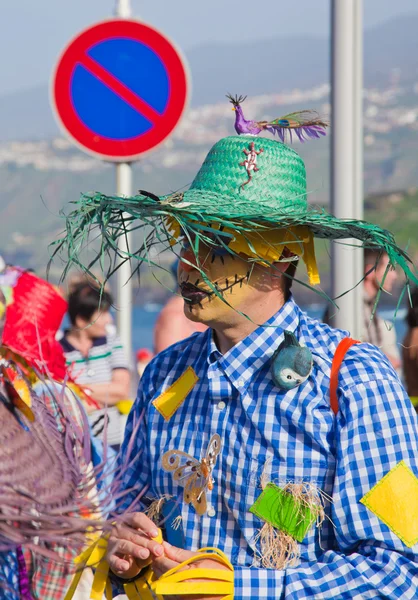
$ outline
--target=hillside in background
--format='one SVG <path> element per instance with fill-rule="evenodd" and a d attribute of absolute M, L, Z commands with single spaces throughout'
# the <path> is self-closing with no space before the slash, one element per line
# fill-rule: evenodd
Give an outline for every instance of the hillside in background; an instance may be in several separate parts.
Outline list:
<path fill-rule="evenodd" d="M 199 46 L 188 52 L 193 84 L 192 106 L 170 140 L 133 166 L 133 191 L 144 189 L 160 194 L 187 188 L 212 144 L 220 138 L 233 133 L 233 116 L 225 92 L 249 94 L 243 108 L 247 117 L 258 119 L 273 118 L 294 110 L 310 107 L 329 119 L 328 41 L 310 36 L 290 40 L 280 35 L 274 40 L 254 41 L 249 49 L 248 44 L 208 44 Z M 8 261 L 34 268 L 43 276 L 49 255 L 48 245 L 66 226 L 60 211 L 79 198 L 80 193 L 96 190 L 109 194 L 115 194 L 114 167 L 85 155 L 59 134 L 52 117 L 46 85 L 0 98 L 0 252 Z M 364 127 L 366 218 L 394 232 L 401 246 L 407 247 L 418 260 L 418 193 L 418 82 L 418 14 L 399 18 L 365 33 Z M 307 163 L 309 203 L 329 206 L 329 136 L 324 139 L 294 146 Z M 141 302 L 166 294 L 145 268 L 142 273 Z M 323 289 L 329 289 L 329 245 L 320 241 L 317 245 L 318 260 L 323 278 Z M 63 267 L 56 261 L 50 275 L 57 281 Z M 315 302 L 316 296 L 305 300 Z"/>
<path fill-rule="evenodd" d="M 329 40 L 314 36 L 289 37 L 281 33 L 274 39 L 260 41 L 256 39 L 250 45 L 246 43 L 223 44 L 219 43 L 200 45 L 186 52 L 192 79 L 192 107 L 221 102 L 227 92 L 252 95 L 273 94 L 287 90 L 311 88 L 329 80 Z M 399 17 L 365 32 L 364 41 L 364 65 L 365 87 L 387 86 L 394 76 L 402 82 L 416 81 L 418 73 L 418 39 L 416 33 L 418 29 L 418 13 Z M 44 85 L 0 97 L 0 141 L 11 140 L 46 139 L 59 133 L 49 105 L 49 89 L 46 81 Z M 278 31 L 286 31 L 279 24 Z"/>

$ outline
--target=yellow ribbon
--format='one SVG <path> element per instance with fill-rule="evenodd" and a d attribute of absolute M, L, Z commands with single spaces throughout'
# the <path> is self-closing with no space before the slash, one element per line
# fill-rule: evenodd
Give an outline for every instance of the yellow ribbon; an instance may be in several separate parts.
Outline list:
<path fill-rule="evenodd" d="M 198 553 L 156 579 L 154 572 L 150 568 L 140 577 L 134 581 L 124 584 L 124 591 L 129 600 L 163 600 L 162 595 L 223 595 L 222 600 L 233 600 L 234 588 L 234 568 L 224 553 L 216 548 L 202 548 Z M 105 558 L 108 541 L 108 535 L 97 539 L 76 558 L 74 562 L 80 565 L 80 569 L 76 573 L 64 600 L 72 600 L 80 580 L 84 567 L 96 567 L 95 573 L 89 598 L 93 600 L 101 600 L 104 593 L 107 600 L 112 600 L 112 590 L 109 575 L 109 566 Z M 200 568 L 181 570 L 190 564 L 205 559 L 214 560 L 228 567 L 228 571 L 219 569 L 206 569 Z M 191 579 L 206 579 L 203 592 L 201 581 L 191 581 Z M 161 530 L 155 540 L 161 544 L 162 540 Z"/>
<path fill-rule="evenodd" d="M 124 585 L 124 590 L 129 600 L 162 600 L 161 596 L 155 595 L 151 590 L 151 586 L 155 579 L 155 575 L 152 569 L 148 569 L 143 576 L 132 582 Z"/>
<path fill-rule="evenodd" d="M 102 600 L 103 594 L 105 594 L 107 600 L 112 600 L 112 589 L 111 582 L 109 578 L 109 565 L 105 559 L 107 548 L 109 535 L 97 537 L 98 533 L 89 536 L 93 542 L 73 560 L 75 564 L 80 565 L 78 570 L 75 574 L 64 600 L 72 600 L 81 578 L 84 568 L 89 567 L 95 567 L 95 571 L 91 591 L 89 598 L 92 600 Z M 124 584 L 124 589 L 129 600 L 156 600 L 151 591 L 151 585 L 154 581 L 155 577 L 152 570 L 148 569 L 143 576 L 130 583 Z M 159 543 L 163 542 L 162 533 L 160 529 L 157 537 L 153 539 Z M 157 600 L 162 600 L 162 598 L 157 596 Z"/>
<path fill-rule="evenodd" d="M 201 548 L 197 554 L 178 565 L 164 574 L 150 586 L 157 595 L 224 595 L 222 600 L 232 600 L 234 593 L 234 570 L 232 565 L 224 553 L 218 549 L 214 548 Z M 228 571 L 219 569 L 212 569 L 198 568 L 191 570 L 181 570 L 192 563 L 204 559 L 209 559 L 214 560 L 228 567 Z M 201 581 L 190 581 L 197 579 L 205 579 L 204 590 Z"/>
<path fill-rule="evenodd" d="M 316 285 L 320 283 L 320 279 L 316 261 L 313 232 L 306 226 L 301 225 L 280 229 L 275 228 L 254 230 L 250 232 L 240 233 L 227 228 L 222 229 L 225 233 L 232 234 L 234 238 L 226 245 L 236 254 L 242 253 L 261 262 L 273 263 L 279 261 L 282 256 L 284 248 L 288 248 L 292 253 L 302 258 L 306 266 L 310 285 Z M 172 237 L 170 244 L 174 245 L 180 236 L 180 225 L 172 218 L 167 218 L 167 227 Z M 212 229 L 219 230 L 219 225 L 212 224 Z"/>

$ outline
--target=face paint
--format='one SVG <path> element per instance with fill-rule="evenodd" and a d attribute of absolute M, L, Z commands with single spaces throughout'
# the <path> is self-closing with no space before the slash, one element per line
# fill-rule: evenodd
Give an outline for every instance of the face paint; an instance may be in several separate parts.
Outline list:
<path fill-rule="evenodd" d="M 233 318 L 231 307 L 245 314 L 250 313 L 259 296 L 263 291 L 270 290 L 281 285 L 278 276 L 285 267 L 278 264 L 278 273 L 273 276 L 270 268 L 250 262 L 246 256 L 242 254 L 234 256 L 222 247 L 201 246 L 199 254 L 199 266 L 209 280 L 218 292 L 219 297 L 204 279 L 196 265 L 196 259 L 188 243 L 181 253 L 181 260 L 179 270 L 179 281 L 180 291 L 185 301 L 185 314 L 189 319 L 209 324 L 219 322 L 225 322 Z"/>

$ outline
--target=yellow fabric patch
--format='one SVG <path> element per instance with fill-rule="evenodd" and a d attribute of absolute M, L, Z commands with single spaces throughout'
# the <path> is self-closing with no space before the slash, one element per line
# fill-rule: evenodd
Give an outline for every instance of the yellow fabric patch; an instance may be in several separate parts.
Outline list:
<path fill-rule="evenodd" d="M 152 402 L 152 403 L 164 418 L 167 422 L 183 402 L 189 393 L 193 388 L 199 379 L 191 366 L 189 366 L 183 374 L 163 393 Z"/>
<path fill-rule="evenodd" d="M 379 518 L 410 548 L 418 542 L 418 479 L 405 462 L 401 461 L 382 478 L 360 501 Z"/>
<path fill-rule="evenodd" d="M 285 247 L 303 260 L 306 266 L 310 285 L 316 285 L 320 283 L 320 279 L 316 261 L 313 234 L 307 226 L 295 226 L 282 229 L 261 229 L 243 233 L 238 233 L 226 227 L 222 230 L 234 236 L 227 246 L 237 254 L 242 253 L 252 258 L 260 258 L 272 263 L 280 260 Z M 180 234 L 180 226 L 174 218 L 168 217 L 166 221 L 171 237 L 170 244 L 174 246 Z M 212 224 L 212 229 L 220 229 L 216 224 Z"/>

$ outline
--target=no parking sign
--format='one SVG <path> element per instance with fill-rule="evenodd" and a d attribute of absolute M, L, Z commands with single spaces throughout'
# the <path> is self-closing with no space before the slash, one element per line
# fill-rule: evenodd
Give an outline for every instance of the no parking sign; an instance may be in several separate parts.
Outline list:
<path fill-rule="evenodd" d="M 186 106 L 188 93 L 187 69 L 178 51 L 168 39 L 152 27 L 133 20 L 113 19 L 89 27 L 74 38 L 63 52 L 56 66 L 52 82 L 52 102 L 56 116 L 60 124 L 75 143 L 87 152 L 104 159 L 117 162 L 127 162 L 135 159 L 154 148 L 169 136 L 180 119 Z"/>

